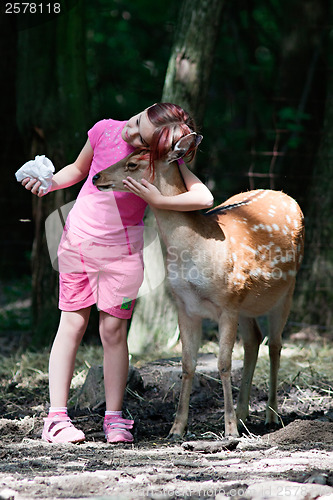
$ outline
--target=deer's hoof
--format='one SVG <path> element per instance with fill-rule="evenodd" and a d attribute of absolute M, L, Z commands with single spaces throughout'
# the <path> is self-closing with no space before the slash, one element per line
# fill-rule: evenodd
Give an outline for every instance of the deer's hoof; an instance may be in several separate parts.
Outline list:
<path fill-rule="evenodd" d="M 175 443 L 182 441 L 184 440 L 180 434 L 170 433 L 169 434 L 166 439 L 168 442 Z"/>
<path fill-rule="evenodd" d="M 265 428 L 267 432 L 273 432 L 281 428 L 282 427 L 280 423 L 274 422 L 266 422 L 265 424 Z"/>

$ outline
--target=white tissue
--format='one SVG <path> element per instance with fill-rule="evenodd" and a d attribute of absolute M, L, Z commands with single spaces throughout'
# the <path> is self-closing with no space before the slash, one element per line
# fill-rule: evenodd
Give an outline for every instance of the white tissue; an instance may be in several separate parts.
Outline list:
<path fill-rule="evenodd" d="M 44 155 L 37 155 L 34 160 L 31 160 L 25 163 L 15 174 L 17 181 L 20 182 L 26 177 L 38 179 L 41 183 L 40 189 L 45 195 L 52 184 L 52 179 L 55 169 L 51 160 Z"/>

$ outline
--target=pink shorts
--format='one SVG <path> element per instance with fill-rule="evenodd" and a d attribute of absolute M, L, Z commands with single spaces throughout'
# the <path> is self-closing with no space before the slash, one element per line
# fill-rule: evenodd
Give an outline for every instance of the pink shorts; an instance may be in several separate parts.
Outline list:
<path fill-rule="evenodd" d="M 96 304 L 98 309 L 118 318 L 127 319 L 131 317 L 136 297 L 143 280 L 142 240 L 138 243 L 136 248 L 129 249 L 128 245 L 116 246 L 109 246 L 97 244 L 90 240 L 85 240 L 65 229 L 58 251 L 59 277 L 59 308 L 63 311 L 74 311 Z"/>

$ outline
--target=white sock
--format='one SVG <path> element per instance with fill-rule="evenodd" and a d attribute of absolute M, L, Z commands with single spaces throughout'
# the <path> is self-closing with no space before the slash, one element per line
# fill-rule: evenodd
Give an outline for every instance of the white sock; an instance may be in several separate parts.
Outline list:
<path fill-rule="evenodd" d="M 54 415 L 63 413 L 67 414 L 67 407 L 50 407 L 49 410 L 49 415 Z"/>
<path fill-rule="evenodd" d="M 118 417 L 122 418 L 122 411 L 105 411 L 105 419 L 114 418 L 114 417 Z"/>

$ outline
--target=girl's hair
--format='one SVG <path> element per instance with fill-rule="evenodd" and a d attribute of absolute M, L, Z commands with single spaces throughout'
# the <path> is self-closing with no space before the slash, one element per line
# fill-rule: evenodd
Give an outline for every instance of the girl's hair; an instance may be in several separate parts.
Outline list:
<path fill-rule="evenodd" d="M 179 139 L 191 133 L 196 131 L 196 126 L 194 121 L 187 112 L 183 110 L 180 106 L 170 103 L 157 103 L 147 108 L 147 116 L 151 123 L 156 127 L 150 145 L 151 166 L 153 166 L 155 160 L 162 158 L 171 150 L 172 150 Z M 196 148 L 194 144 L 190 148 L 185 157 L 186 161 L 189 162 L 193 160 L 196 152 Z"/>

